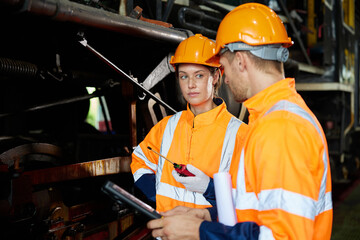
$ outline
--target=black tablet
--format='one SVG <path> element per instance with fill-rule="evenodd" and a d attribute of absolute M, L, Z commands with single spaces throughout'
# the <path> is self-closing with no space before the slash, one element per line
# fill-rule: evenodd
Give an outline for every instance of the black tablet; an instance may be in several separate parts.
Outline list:
<path fill-rule="evenodd" d="M 122 188 L 110 181 L 108 181 L 102 186 L 102 191 L 107 194 L 112 198 L 117 201 L 118 200 L 131 206 L 152 219 L 157 219 L 162 217 L 157 211 L 150 206 L 126 191 Z"/>

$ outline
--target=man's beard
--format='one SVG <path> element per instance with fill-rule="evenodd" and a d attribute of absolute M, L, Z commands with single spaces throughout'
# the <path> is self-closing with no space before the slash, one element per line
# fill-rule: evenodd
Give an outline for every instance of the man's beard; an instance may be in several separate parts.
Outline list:
<path fill-rule="evenodd" d="M 247 100 L 247 98 L 245 94 L 244 95 L 243 91 L 239 91 L 236 89 L 234 89 L 230 87 L 233 97 L 237 103 L 238 102 L 241 103 Z"/>

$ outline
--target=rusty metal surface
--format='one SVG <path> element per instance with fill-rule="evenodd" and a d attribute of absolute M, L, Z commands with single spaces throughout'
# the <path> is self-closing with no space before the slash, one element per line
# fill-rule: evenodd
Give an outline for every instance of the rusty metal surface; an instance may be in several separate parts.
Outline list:
<path fill-rule="evenodd" d="M 8 165 L 8 167 L 15 165 L 15 169 L 17 168 L 20 161 L 22 157 L 32 153 L 43 154 L 51 155 L 52 156 L 57 157 L 61 156 L 61 150 L 58 146 L 46 143 L 32 143 L 30 144 L 26 144 L 15 147 L 8 150 L 0 154 L 0 163 L 2 163 Z"/>
<path fill-rule="evenodd" d="M 80 179 L 90 177 L 102 176 L 107 175 L 121 173 L 125 173 L 130 172 L 131 155 L 124 157 L 117 157 L 86 162 L 68 165 L 51 168 L 37 170 L 25 172 L 22 175 L 28 176 L 30 180 L 33 185 L 64 181 Z"/>

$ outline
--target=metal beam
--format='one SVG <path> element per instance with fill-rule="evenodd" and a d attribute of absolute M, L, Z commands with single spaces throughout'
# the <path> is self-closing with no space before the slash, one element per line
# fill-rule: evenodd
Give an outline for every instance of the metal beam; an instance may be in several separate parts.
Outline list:
<path fill-rule="evenodd" d="M 153 40 L 169 42 L 176 45 L 191 35 L 193 35 L 191 31 L 180 31 L 155 24 L 124 16 L 104 10 L 65 0 L 0 0 L 1 3 L 12 8 L 17 8 L 21 12 L 28 12 L 32 14 L 44 16 L 48 17 L 52 20 L 70 22 L 76 23 L 92 27 L 104 29 L 129 35 Z"/>

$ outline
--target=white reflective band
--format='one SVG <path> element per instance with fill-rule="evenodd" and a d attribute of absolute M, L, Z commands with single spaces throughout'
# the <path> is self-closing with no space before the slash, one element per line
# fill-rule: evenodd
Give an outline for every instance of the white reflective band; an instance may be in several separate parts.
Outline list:
<path fill-rule="evenodd" d="M 318 201 L 315 200 L 303 195 L 282 189 L 263 190 L 258 194 L 259 200 L 256 196 L 254 192 L 246 192 L 245 180 L 244 149 L 242 150 L 240 160 L 237 179 L 236 204 L 236 209 L 241 210 L 253 209 L 263 211 L 261 210 L 281 209 L 287 212 L 314 220 L 317 215 L 324 212 L 332 209 L 332 201 L 331 192 L 325 193 L 326 189 L 327 174 L 328 168 L 327 150 L 322 132 L 316 120 L 308 113 L 299 106 L 288 101 L 282 100 L 275 104 L 270 110 L 266 112 L 264 116 L 274 111 L 282 110 L 291 112 L 298 115 L 307 120 L 315 127 L 321 138 L 324 146 L 323 158 L 324 170 L 320 187 Z M 265 237 L 264 239 L 269 239 Z"/>
<path fill-rule="evenodd" d="M 134 174 L 134 180 L 136 181 L 144 174 L 156 172 L 156 183 L 155 185 L 157 194 L 172 198 L 173 199 L 185 202 L 194 203 L 198 205 L 211 205 L 201 194 L 193 192 L 167 184 L 161 182 L 162 172 L 165 160 L 161 157 L 158 158 L 158 164 L 153 163 L 147 159 L 139 145 L 134 149 L 134 154 L 145 162 L 145 164 L 151 169 L 146 169 L 142 168 L 137 170 Z M 229 171 L 232 156 L 236 139 L 236 135 L 240 126 L 243 122 L 233 116 L 229 121 L 223 142 L 219 171 Z M 164 132 L 159 152 L 165 156 L 167 156 L 173 139 L 175 130 L 178 124 L 178 122 L 183 112 L 179 112 L 170 117 L 166 126 Z"/>
<path fill-rule="evenodd" d="M 282 100 L 278 102 L 265 113 L 264 116 L 274 111 L 277 111 L 282 110 L 291 112 L 298 115 L 307 120 L 314 126 L 321 137 L 322 138 L 321 130 L 320 129 L 316 123 L 316 122 L 309 113 L 308 113 L 299 106 L 294 103 L 284 100 Z"/>
<path fill-rule="evenodd" d="M 245 176 L 244 171 L 245 170 L 244 165 L 244 148 L 241 153 L 241 157 L 240 158 L 238 174 L 237 179 L 237 183 L 236 199 L 240 199 L 236 201 L 235 202 L 235 208 L 239 210 L 245 210 L 249 209 L 258 210 L 259 206 L 259 203 L 257 198 L 254 192 L 246 192 L 245 180 Z"/>
<path fill-rule="evenodd" d="M 232 188 L 232 194 L 233 202 L 236 203 L 236 192 L 237 192 L 236 188 Z"/>
<path fill-rule="evenodd" d="M 331 192 L 327 192 L 329 193 L 326 193 L 324 198 L 320 201 L 317 202 L 317 215 L 321 214 L 321 213 L 332 209 L 332 196 Z"/>
<path fill-rule="evenodd" d="M 239 128 L 242 123 L 238 118 L 232 117 L 228 124 L 223 143 L 222 149 L 221 160 L 218 173 L 219 172 L 228 172 L 230 168 L 231 161 L 234 149 L 236 138 L 237 133 Z"/>
<path fill-rule="evenodd" d="M 176 127 L 180 118 L 182 114 L 182 112 L 178 112 L 169 119 L 164 131 L 164 132 L 160 149 L 160 154 L 161 154 L 166 157 L 170 148 L 173 138 Z M 161 179 L 163 167 L 164 165 L 165 159 L 159 156 L 158 166 L 158 170 L 156 172 L 156 191 L 158 191 L 159 184 Z"/>
<path fill-rule="evenodd" d="M 257 239 L 262 240 L 273 240 L 275 239 L 271 230 L 272 229 L 270 229 L 263 225 L 264 226 L 260 226 L 260 231 L 259 238 Z"/>
<path fill-rule="evenodd" d="M 270 190 L 263 190 L 258 194 L 260 206 L 259 210 L 263 211 L 275 209 L 280 209 L 290 213 L 296 215 L 307 218 L 313 220 L 315 219 L 316 211 L 316 201 L 310 198 L 300 194 L 282 189 L 274 189 Z"/>
<path fill-rule="evenodd" d="M 156 173 L 156 190 L 157 194 L 171 198 L 176 200 L 190 203 L 194 203 L 198 205 L 211 205 L 203 196 L 202 194 L 196 193 L 182 188 L 178 188 L 166 183 L 161 182 L 162 170 L 163 170 L 164 160 L 159 156 L 158 167 Z M 219 171 L 229 171 L 231 161 L 236 139 L 236 135 L 240 126 L 243 122 L 233 116 L 228 123 L 227 128 L 223 142 L 222 151 L 220 162 Z M 169 150 L 173 139 L 174 133 L 182 112 L 179 112 L 170 118 L 165 129 L 162 140 L 160 151 L 161 155 L 167 156 Z"/>
<path fill-rule="evenodd" d="M 186 189 L 173 186 L 169 184 L 160 182 L 157 191 L 157 195 L 161 195 L 169 198 L 188 203 L 193 203 L 197 205 L 211 205 L 204 197 L 202 194 L 186 190 Z"/>
<path fill-rule="evenodd" d="M 143 152 L 140 146 L 137 146 L 134 151 L 133 153 L 138 157 L 143 160 L 146 165 L 147 166 L 151 169 L 156 172 L 157 165 L 148 160 L 144 153 Z M 143 175 L 141 174 L 149 173 L 153 173 L 150 169 L 148 172 L 138 169 L 134 174 L 134 180 L 135 182 Z"/>
<path fill-rule="evenodd" d="M 147 174 L 154 174 L 154 172 L 149 169 L 143 168 L 141 168 L 137 170 L 133 175 L 134 181 L 136 182 L 142 175 Z"/>
<path fill-rule="evenodd" d="M 323 203 L 321 202 L 326 202 L 327 206 L 331 205 L 332 207 L 332 201 L 330 197 L 330 203 L 328 198 L 326 201 L 325 197 L 327 176 L 328 166 L 328 155 L 324 137 L 317 122 L 312 116 L 299 106 L 297 104 L 284 100 L 280 100 L 282 101 L 277 102 L 271 109 L 266 112 L 264 116 L 270 113 L 271 112 L 281 110 L 288 111 L 298 115 L 303 118 L 309 121 L 316 129 L 322 140 L 324 148 L 323 157 L 324 170 L 323 174 L 319 193 L 318 202 Z M 318 205 L 316 206 L 320 208 L 321 208 L 322 204 Z M 317 209 L 317 212 L 321 212 L 321 209 Z"/>
<path fill-rule="evenodd" d="M 167 156 L 169 150 L 172 142 L 175 130 L 177 126 L 179 120 L 182 114 L 182 112 L 178 112 L 169 119 L 165 129 L 164 131 L 163 138 L 162 140 L 160 153 L 165 156 Z"/>

